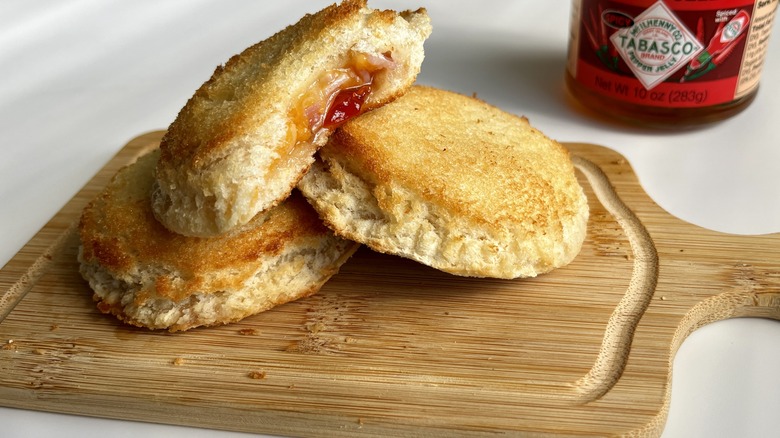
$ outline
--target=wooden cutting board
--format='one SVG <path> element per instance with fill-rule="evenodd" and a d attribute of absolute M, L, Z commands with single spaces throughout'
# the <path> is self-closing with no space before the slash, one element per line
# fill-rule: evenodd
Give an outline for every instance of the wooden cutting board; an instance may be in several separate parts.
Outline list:
<path fill-rule="evenodd" d="M 89 288 L 77 273 L 75 224 L 83 207 L 120 167 L 159 143 L 160 131 L 135 138 L 0 271 L 0 404 L 11 407 L 243 431 L 312 436 L 476 436 L 500 433 L 554 436 L 590 435 L 659 436 L 668 411 L 672 358 L 685 337 L 702 324 L 743 315 L 780 319 L 780 234 L 757 236 L 726 235 L 690 225 L 664 212 L 644 193 L 625 159 L 604 147 L 569 143 L 591 210 L 587 239 L 578 258 L 568 266 L 537 278 L 512 281 L 455 277 L 403 259 L 361 249 L 318 294 L 230 325 L 175 334 L 132 328 L 96 311 Z"/>

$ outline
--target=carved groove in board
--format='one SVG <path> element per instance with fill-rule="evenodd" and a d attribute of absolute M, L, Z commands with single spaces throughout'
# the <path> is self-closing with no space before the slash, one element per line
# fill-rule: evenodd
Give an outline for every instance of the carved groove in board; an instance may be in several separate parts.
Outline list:
<path fill-rule="evenodd" d="M 64 251 L 67 243 L 73 234 L 77 232 L 80 216 L 77 216 L 64 231 L 60 234 L 10 287 L 4 292 L 0 294 L 0 322 L 2 322 L 27 293 L 46 272 L 51 265 L 54 257 Z M 144 145 L 139 148 L 124 148 L 134 151 L 123 165 L 129 165 L 146 153 L 158 147 L 159 140 L 146 141 L 147 139 L 159 136 L 159 132 L 152 132 L 135 138 L 130 144 L 137 142 Z"/>
<path fill-rule="evenodd" d="M 62 251 L 65 244 L 71 236 L 76 230 L 78 221 L 74 221 L 51 245 L 47 247 L 44 251 L 33 263 L 21 277 L 2 294 L 0 294 L 0 322 L 2 322 L 5 318 L 35 284 L 39 278 L 43 275 L 52 263 L 53 258 Z"/>
<path fill-rule="evenodd" d="M 573 154 L 572 159 L 575 167 L 585 175 L 598 199 L 608 212 L 612 214 L 628 237 L 633 254 L 633 270 L 628 288 L 609 318 L 602 343 L 595 362 L 587 374 L 576 381 L 574 385 L 577 396 L 583 403 L 598 399 L 608 392 L 620 378 L 628 358 L 634 332 L 639 321 L 650 303 L 658 281 L 658 255 L 652 239 L 648 232 L 637 216 L 622 202 L 605 174 L 597 165 Z"/>

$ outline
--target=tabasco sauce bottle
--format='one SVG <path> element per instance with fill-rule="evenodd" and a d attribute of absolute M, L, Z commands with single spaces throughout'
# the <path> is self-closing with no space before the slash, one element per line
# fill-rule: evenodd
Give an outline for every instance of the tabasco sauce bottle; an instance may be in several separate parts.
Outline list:
<path fill-rule="evenodd" d="M 645 125 L 664 127 L 695 126 L 723 119 L 745 109 L 756 95 L 775 13 L 780 0 L 615 0 L 573 0 L 566 82 L 571 94 L 587 107 L 616 118 Z"/>

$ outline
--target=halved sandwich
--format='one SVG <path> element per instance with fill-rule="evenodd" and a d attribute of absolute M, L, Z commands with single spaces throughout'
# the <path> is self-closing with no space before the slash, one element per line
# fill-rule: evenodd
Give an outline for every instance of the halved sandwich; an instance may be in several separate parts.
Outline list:
<path fill-rule="evenodd" d="M 211 236 L 224 233 L 250 221 L 255 215 L 272 207 L 286 198 L 313 161 L 315 154 L 335 128 L 350 118 L 391 101 L 404 94 L 415 80 L 424 57 L 423 44 L 432 30 L 425 9 L 401 12 L 367 9 L 365 0 L 346 0 L 312 15 L 305 16 L 297 23 L 234 56 L 223 66 L 218 67 L 210 79 L 200 87 L 171 124 L 161 143 L 161 157 L 157 168 L 153 202 L 155 216 L 171 231 L 190 236 Z"/>
<path fill-rule="evenodd" d="M 377 251 L 406 257 L 446 272 L 464 276 L 508 278 L 536 276 L 567 264 L 578 254 L 585 237 L 589 210 L 587 200 L 577 178 L 568 150 L 531 126 L 526 119 L 508 113 L 477 99 L 429 87 L 415 86 L 405 95 L 394 102 L 348 122 L 336 131 L 298 187 L 330 228 L 341 236 L 364 244 Z"/>
<path fill-rule="evenodd" d="M 284 303 L 313 294 L 332 276 L 357 248 L 357 244 L 337 237 L 326 228 L 299 193 L 295 193 L 283 202 L 232 233 L 212 238 L 187 237 L 171 232 L 154 219 L 151 209 L 150 195 L 160 150 L 155 150 L 119 171 L 102 193 L 84 209 L 79 223 L 81 243 L 78 256 L 82 276 L 89 282 L 99 309 L 135 326 L 175 331 L 234 322 Z"/>

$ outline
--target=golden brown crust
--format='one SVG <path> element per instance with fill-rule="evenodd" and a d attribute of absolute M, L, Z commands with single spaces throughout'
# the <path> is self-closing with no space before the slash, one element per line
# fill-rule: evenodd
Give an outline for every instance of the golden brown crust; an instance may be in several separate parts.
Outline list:
<path fill-rule="evenodd" d="M 557 174 L 568 176 L 574 172 L 567 150 L 531 126 L 526 118 L 512 115 L 479 100 L 422 86 L 415 86 L 409 98 L 398 101 L 385 111 L 369 114 L 349 123 L 335 133 L 333 143 L 338 143 L 339 148 L 329 148 L 324 154 L 336 154 L 345 159 L 349 169 L 369 179 L 372 184 L 395 184 L 424 188 L 419 194 L 427 202 L 441 205 L 454 214 L 487 223 L 531 221 L 534 225 L 529 231 L 543 230 L 560 225 L 548 221 L 556 217 L 572 215 L 570 203 L 549 198 Z M 578 197 L 579 188 L 568 182 L 566 197 Z"/>
<path fill-rule="evenodd" d="M 103 193 L 85 210 L 81 220 L 83 259 L 97 263 L 119 275 L 149 264 L 174 267 L 183 276 L 176 279 L 176 288 L 168 287 L 174 281 L 166 275 L 158 277 L 156 294 L 177 301 L 209 284 L 211 289 L 218 290 L 240 286 L 241 282 L 255 271 L 253 263 L 262 258 L 277 256 L 285 245 L 298 239 L 320 238 L 329 232 L 302 198 L 297 194 L 288 199 L 281 208 L 271 210 L 266 216 L 260 215 L 249 224 L 235 233 L 214 238 L 191 238 L 171 232 L 154 219 L 148 195 L 151 191 L 151 179 L 137 178 L 133 175 L 125 179 L 123 174 L 114 180 L 115 185 Z M 213 278 L 213 272 L 232 268 L 242 274 L 219 280 Z M 139 182 L 139 187 L 129 187 Z"/>
<path fill-rule="evenodd" d="M 154 167 L 159 155 L 159 149 L 120 171 L 105 190 L 84 209 L 79 225 L 81 242 L 80 257 L 82 273 L 94 289 L 99 309 L 134 325 L 182 330 L 199 325 L 221 324 L 234 321 L 281 303 L 312 294 L 329 278 L 355 249 L 353 244 L 334 237 L 303 198 L 296 193 L 279 206 L 232 233 L 214 238 L 187 237 L 170 232 L 154 218 L 149 197 L 152 189 Z M 299 270 L 303 282 L 286 290 L 264 290 L 264 284 L 274 284 L 278 279 L 297 275 Z M 243 302 L 231 309 L 224 303 L 240 296 Z M 178 307 L 178 314 L 160 319 L 158 315 Z M 198 311 L 196 305 L 211 300 L 212 306 Z"/>

